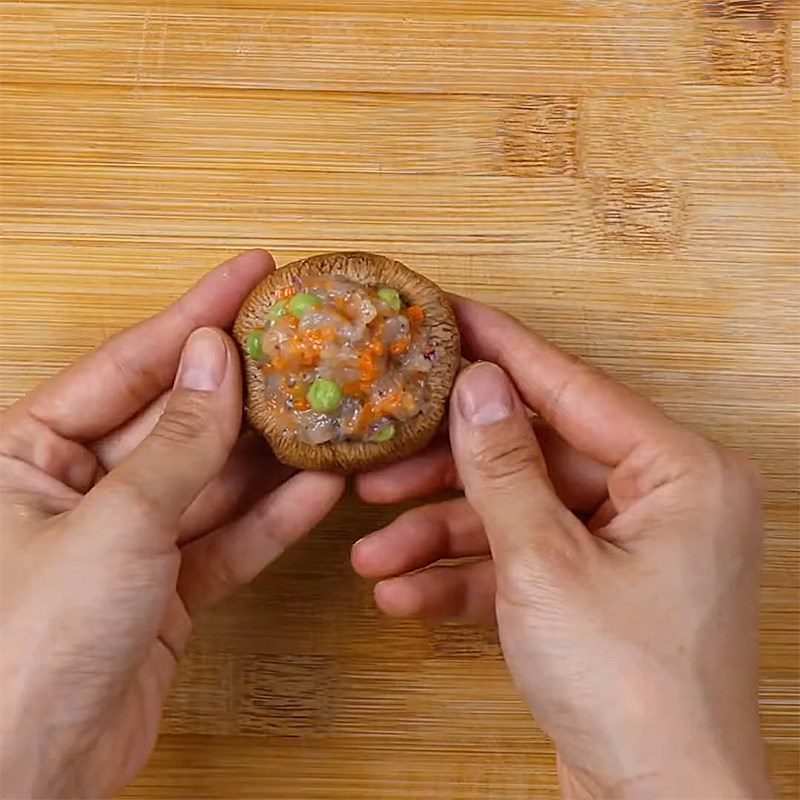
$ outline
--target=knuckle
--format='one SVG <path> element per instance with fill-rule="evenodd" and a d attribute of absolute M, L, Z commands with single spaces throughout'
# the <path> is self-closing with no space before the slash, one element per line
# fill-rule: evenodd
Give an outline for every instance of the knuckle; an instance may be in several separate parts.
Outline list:
<path fill-rule="evenodd" d="M 741 481 L 750 489 L 751 493 L 760 499 L 764 498 L 765 488 L 764 478 L 759 466 L 755 460 L 746 454 L 736 450 L 727 450 L 729 455 L 733 469 Z"/>
<path fill-rule="evenodd" d="M 161 504 L 158 498 L 134 478 L 125 474 L 121 469 L 111 473 L 111 496 L 115 505 L 122 509 L 135 511 L 138 516 L 144 519 L 153 519 L 159 517 L 161 510 Z"/>
<path fill-rule="evenodd" d="M 746 455 L 711 440 L 698 437 L 692 453 L 695 464 L 712 477 L 723 483 L 745 479 L 756 479 L 759 471 L 755 465 Z"/>
<path fill-rule="evenodd" d="M 582 536 L 576 536 L 574 530 L 570 528 L 569 524 L 563 523 L 555 527 L 553 534 L 536 545 L 536 557 L 543 564 L 550 574 L 557 575 L 561 583 L 570 583 L 573 579 L 582 581 L 591 562 L 591 550 L 586 547 Z"/>
<path fill-rule="evenodd" d="M 398 527 L 411 531 L 416 530 L 421 530 L 427 533 L 430 529 L 430 507 L 422 505 L 404 512 L 395 520 L 394 525 Z"/>
<path fill-rule="evenodd" d="M 723 481 L 725 473 L 725 462 L 722 450 L 716 443 L 699 436 L 693 436 L 688 451 L 691 466 L 705 475 L 714 482 Z"/>
<path fill-rule="evenodd" d="M 473 452 L 473 463 L 480 473 L 494 480 L 501 481 L 534 471 L 541 474 L 543 468 L 542 457 L 533 445 L 529 441 L 519 440 L 492 440 L 480 444 Z"/>
<path fill-rule="evenodd" d="M 688 475 L 700 479 L 704 485 L 720 485 L 724 475 L 724 461 L 718 445 L 694 432 L 685 431 L 685 434 L 668 442 L 661 450 L 660 465 L 662 473 L 672 479 Z"/>
<path fill-rule="evenodd" d="M 214 558 L 207 559 L 206 563 L 208 572 L 208 579 L 213 595 L 218 597 L 225 596 L 229 594 L 239 587 L 241 580 L 239 574 L 229 556 L 224 552 L 218 552 Z"/>
<path fill-rule="evenodd" d="M 213 422 L 208 419 L 207 406 L 204 398 L 194 394 L 188 394 L 180 405 L 172 408 L 168 408 L 153 431 L 152 435 L 170 442 L 181 442 L 194 441 L 197 437 L 205 432 Z"/>
<path fill-rule="evenodd" d="M 549 420 L 554 427 L 558 428 L 564 409 L 568 408 L 570 398 L 576 395 L 583 395 L 590 396 L 593 392 L 591 387 L 604 385 L 610 380 L 607 374 L 598 368 L 584 361 L 572 354 L 566 354 L 571 363 L 566 372 L 566 376 L 563 381 L 544 402 L 541 411 L 543 417 Z"/>
<path fill-rule="evenodd" d="M 119 378 L 119 384 L 128 395 L 141 405 L 147 404 L 162 387 L 160 376 L 153 370 L 145 368 L 129 357 L 124 341 L 134 328 L 116 334 L 109 339 L 98 352 L 105 358 Z"/>
<path fill-rule="evenodd" d="M 534 547 L 518 552 L 498 569 L 498 588 L 506 600 L 522 605 L 539 606 L 565 594 L 571 596 L 585 584 L 589 566 L 587 554 L 572 538 L 566 537 L 561 540 L 537 543 Z"/>
<path fill-rule="evenodd" d="M 755 461 L 743 453 L 698 436 L 692 449 L 691 466 L 694 473 L 718 503 L 743 510 L 750 510 L 760 507 L 764 492 L 763 480 L 759 469 Z"/>
<path fill-rule="evenodd" d="M 759 468 L 755 461 L 745 454 L 729 448 L 720 448 L 725 462 L 725 468 L 724 484 L 727 496 L 737 503 L 750 510 L 759 509 L 763 502 L 765 494 L 765 487 L 763 477 Z"/>

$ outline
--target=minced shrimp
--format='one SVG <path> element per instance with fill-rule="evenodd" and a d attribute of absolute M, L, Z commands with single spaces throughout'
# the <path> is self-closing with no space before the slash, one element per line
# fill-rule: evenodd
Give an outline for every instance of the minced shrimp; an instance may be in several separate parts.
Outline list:
<path fill-rule="evenodd" d="M 248 354 L 260 365 L 273 412 L 284 429 L 308 444 L 345 441 L 378 442 L 391 441 L 397 434 L 399 425 L 421 413 L 428 396 L 427 375 L 437 357 L 427 338 L 423 308 L 407 304 L 395 289 L 388 286 L 366 287 L 342 275 L 297 277 L 292 288 L 270 308 L 263 326 L 249 332 L 247 343 Z"/>

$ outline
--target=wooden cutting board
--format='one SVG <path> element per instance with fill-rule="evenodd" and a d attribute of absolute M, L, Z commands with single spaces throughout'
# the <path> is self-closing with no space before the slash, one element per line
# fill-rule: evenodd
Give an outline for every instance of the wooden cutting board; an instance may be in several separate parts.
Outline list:
<path fill-rule="evenodd" d="M 645 392 L 686 423 L 750 452 L 761 463 L 769 488 L 762 630 L 761 708 L 776 779 L 784 798 L 798 796 L 798 212 L 800 12 L 796 0 L 142 0 L 40 2 L 2 2 L 2 399 L 6 404 L 120 328 L 156 311 L 217 262 L 242 248 L 266 245 L 281 262 L 318 251 L 357 247 L 396 256 L 447 286 L 516 313 L 544 334 Z M 456 628 L 436 630 L 381 619 L 372 608 L 371 589 L 348 570 L 349 545 L 395 513 L 348 502 L 248 590 L 201 618 L 151 764 L 127 797 L 467 800 L 556 796 L 553 752 L 509 684 L 493 633 Z"/>

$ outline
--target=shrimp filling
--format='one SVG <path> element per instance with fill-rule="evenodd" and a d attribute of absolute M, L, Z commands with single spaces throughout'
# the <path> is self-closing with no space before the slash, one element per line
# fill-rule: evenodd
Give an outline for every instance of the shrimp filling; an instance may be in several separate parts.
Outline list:
<path fill-rule="evenodd" d="M 261 369 L 272 413 L 285 431 L 307 444 L 348 441 L 361 442 L 387 442 L 396 437 L 399 425 L 420 414 L 429 396 L 427 377 L 437 356 L 427 337 L 422 307 L 407 304 L 394 287 L 382 285 L 367 287 L 341 275 L 298 277 L 267 312 L 263 326 L 250 331 L 247 340 L 248 353 Z"/>

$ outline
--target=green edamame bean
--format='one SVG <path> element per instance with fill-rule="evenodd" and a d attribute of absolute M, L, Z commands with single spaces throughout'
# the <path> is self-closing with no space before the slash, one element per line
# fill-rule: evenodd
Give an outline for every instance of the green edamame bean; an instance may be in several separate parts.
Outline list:
<path fill-rule="evenodd" d="M 249 331 L 246 341 L 246 348 L 249 356 L 254 360 L 258 361 L 263 359 L 262 342 L 262 331 L 258 330 Z"/>
<path fill-rule="evenodd" d="M 321 299 L 315 295 L 304 293 L 298 293 L 291 298 L 287 303 L 288 311 L 296 317 L 301 317 L 312 308 L 322 305 Z"/>
<path fill-rule="evenodd" d="M 401 307 L 401 299 L 399 294 L 396 289 L 389 287 L 380 287 L 377 293 L 379 298 L 394 311 L 399 311 Z"/>
<path fill-rule="evenodd" d="M 342 393 L 339 387 L 335 382 L 324 379 L 316 379 L 307 392 L 307 399 L 312 409 L 315 411 L 323 413 L 330 413 L 336 410 L 339 406 L 342 400 Z"/>
<path fill-rule="evenodd" d="M 371 440 L 375 442 L 384 442 L 389 441 L 394 438 L 396 431 L 394 424 L 389 424 L 380 430 Z"/>

